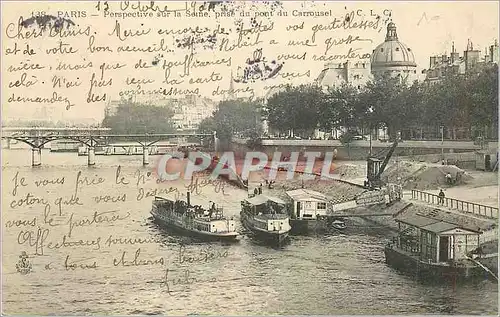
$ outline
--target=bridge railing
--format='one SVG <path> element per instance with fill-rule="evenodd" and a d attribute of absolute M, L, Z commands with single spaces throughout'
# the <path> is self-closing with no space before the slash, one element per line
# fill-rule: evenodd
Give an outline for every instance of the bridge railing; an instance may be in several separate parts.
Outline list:
<path fill-rule="evenodd" d="M 442 206 L 454 209 L 460 212 L 473 214 L 482 216 L 487 218 L 494 219 L 498 219 L 499 212 L 497 207 L 488 206 L 456 199 L 446 197 L 442 198 L 437 195 L 413 189 L 411 193 L 412 193 L 412 199 L 418 200 L 426 202 L 430 204 Z"/>

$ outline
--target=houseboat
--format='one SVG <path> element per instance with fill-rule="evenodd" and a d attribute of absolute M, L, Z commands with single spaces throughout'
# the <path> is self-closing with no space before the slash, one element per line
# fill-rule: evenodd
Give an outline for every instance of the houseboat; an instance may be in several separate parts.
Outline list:
<path fill-rule="evenodd" d="M 78 152 L 79 147 L 81 146 L 81 142 L 74 140 L 65 139 L 63 140 L 59 140 L 51 141 L 50 144 L 50 152 L 54 152 L 71 153 Z"/>
<path fill-rule="evenodd" d="M 123 143 L 113 143 L 108 145 L 102 146 L 96 146 L 95 151 L 95 155 L 142 155 L 144 151 L 144 147 L 136 142 L 125 142 Z M 176 151 L 176 145 L 168 143 L 158 143 L 147 147 L 148 155 L 162 155 L 168 153 L 172 153 Z M 88 156 L 88 146 L 82 146 L 78 148 L 78 152 L 80 156 Z"/>
<path fill-rule="evenodd" d="M 388 265 L 423 280 L 430 281 L 443 279 L 464 280 L 474 278 L 497 277 L 492 272 L 469 255 L 480 246 L 480 236 L 482 232 L 490 230 L 497 225 L 493 222 L 419 205 L 413 205 L 395 215 L 395 220 L 398 224 L 398 235 L 385 248 L 385 258 Z"/>
<path fill-rule="evenodd" d="M 78 149 L 78 156 L 88 156 L 88 151 L 89 147 L 85 145 L 84 146 L 80 146 Z M 95 146 L 94 149 L 94 154 L 97 155 L 104 155 L 105 151 L 105 146 Z"/>
<path fill-rule="evenodd" d="M 274 246 L 280 246 L 287 240 L 289 232 L 291 228 L 288 215 L 286 209 L 286 203 L 282 200 L 278 198 L 258 194 L 250 197 L 241 202 L 241 210 L 240 215 L 241 221 L 245 229 L 249 230 L 255 238 L 263 242 L 271 244 Z"/>
<path fill-rule="evenodd" d="M 307 189 L 297 189 L 295 190 L 287 191 L 286 194 L 292 202 L 292 207 L 290 210 L 292 233 L 301 234 L 307 233 L 311 231 L 322 231 L 331 228 L 339 230 L 343 230 L 347 227 L 341 217 L 332 217 L 331 213 L 327 213 L 327 208 L 330 203 L 327 196 L 319 192 Z"/>
<path fill-rule="evenodd" d="M 155 197 L 152 206 L 151 213 L 155 222 L 164 227 L 188 236 L 193 236 L 205 240 L 216 240 L 235 241 L 238 236 L 235 227 L 235 221 L 224 216 L 222 208 L 216 207 L 214 202 L 207 210 L 198 205 L 191 205 L 190 200 L 190 194 L 188 191 L 187 196 L 187 201 L 181 200 L 173 200 L 161 197 Z"/>

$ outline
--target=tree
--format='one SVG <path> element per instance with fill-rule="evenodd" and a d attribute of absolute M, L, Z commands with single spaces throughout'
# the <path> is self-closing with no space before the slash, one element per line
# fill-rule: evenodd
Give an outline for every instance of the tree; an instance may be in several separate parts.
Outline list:
<path fill-rule="evenodd" d="M 342 126 L 349 130 L 353 129 L 363 118 L 361 114 L 364 110 L 362 108 L 363 106 L 359 98 L 358 90 L 352 86 L 347 84 L 344 84 L 338 87 L 334 87 L 330 88 L 323 98 L 323 102 L 320 105 L 320 109 L 318 118 L 319 122 L 319 126 L 327 130 Z"/>
<path fill-rule="evenodd" d="M 174 131 L 172 122 L 173 112 L 169 107 L 161 107 L 150 105 L 146 105 L 129 102 L 125 102 L 119 105 L 115 114 L 105 116 L 102 123 L 103 127 L 111 128 L 111 132 L 117 134 L 131 134 L 154 133 L 170 133 Z"/>
<path fill-rule="evenodd" d="M 468 90 L 470 98 L 470 108 L 468 109 L 472 124 L 480 126 L 484 126 L 486 125 L 491 126 L 497 124 L 498 120 L 498 67 L 495 65 L 487 68 L 476 76 L 470 77 L 468 78 L 469 86 Z"/>
<path fill-rule="evenodd" d="M 370 109 L 371 113 L 369 117 L 373 125 L 378 126 L 387 126 L 389 137 L 395 138 L 398 131 L 409 124 L 415 119 L 417 110 L 416 104 L 420 104 L 420 90 L 418 84 L 407 86 L 405 82 L 386 74 L 386 76 L 376 78 L 372 81 L 368 82 L 364 90 L 363 103 L 366 109 Z"/>
<path fill-rule="evenodd" d="M 312 85 L 302 85 L 297 87 L 287 86 L 284 91 L 278 93 L 272 96 L 267 102 L 265 114 L 269 123 L 270 127 L 283 131 L 292 130 L 296 132 L 307 133 L 318 127 L 320 110 L 322 106 L 324 95 L 319 87 Z"/>
<path fill-rule="evenodd" d="M 244 137 L 253 136 L 257 130 L 257 116 L 259 113 L 260 104 L 256 101 L 248 101 L 241 99 L 236 99 L 219 102 L 218 109 L 213 114 L 213 116 L 205 119 L 200 123 L 199 131 L 205 133 L 216 131 L 218 137 L 223 144 L 229 143 L 234 135 L 240 134 Z"/>

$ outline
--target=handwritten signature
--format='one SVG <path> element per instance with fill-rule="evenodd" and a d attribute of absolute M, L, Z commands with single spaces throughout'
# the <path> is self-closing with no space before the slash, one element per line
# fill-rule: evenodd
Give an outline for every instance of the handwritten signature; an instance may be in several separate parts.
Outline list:
<path fill-rule="evenodd" d="M 161 283 L 161 287 L 165 288 L 169 295 L 173 295 L 172 287 L 180 285 L 187 287 L 199 283 L 213 283 L 218 282 L 216 278 L 201 279 L 193 277 L 192 273 L 189 269 L 183 270 L 181 274 L 176 277 L 172 277 L 171 272 L 173 272 L 170 268 L 166 268 L 164 277 Z"/>
<path fill-rule="evenodd" d="M 216 193 L 220 193 L 220 192 L 225 195 L 226 195 L 225 191 L 224 190 L 225 186 L 225 182 L 217 179 L 215 180 L 204 178 L 200 180 L 200 178 L 199 177 L 195 177 L 191 180 L 190 184 L 185 186 L 186 189 L 191 192 L 197 195 L 200 195 L 202 191 L 200 190 L 203 188 L 210 185 L 214 187 L 214 192 Z"/>

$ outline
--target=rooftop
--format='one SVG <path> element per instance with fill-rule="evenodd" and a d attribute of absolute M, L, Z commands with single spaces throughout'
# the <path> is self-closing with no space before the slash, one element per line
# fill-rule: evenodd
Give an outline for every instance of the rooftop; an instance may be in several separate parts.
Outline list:
<path fill-rule="evenodd" d="M 319 192 L 307 189 L 294 189 L 296 190 L 287 191 L 286 194 L 292 199 L 296 201 L 300 200 L 311 199 L 311 198 L 316 200 L 323 201 L 328 201 L 328 197 L 325 195 Z"/>
<path fill-rule="evenodd" d="M 425 206 L 413 204 L 394 216 L 395 220 L 413 226 L 432 232 L 438 233 L 457 228 L 479 233 L 493 228 L 496 226 L 496 222 L 489 220 L 485 220 L 463 214 L 443 210 Z"/>
<path fill-rule="evenodd" d="M 266 203 L 269 201 L 279 204 L 286 204 L 284 201 L 276 197 L 268 196 L 264 195 L 260 194 L 262 195 L 257 195 L 253 197 L 245 199 L 245 201 L 246 201 L 251 204 L 257 206 L 257 205 L 261 205 Z"/>

